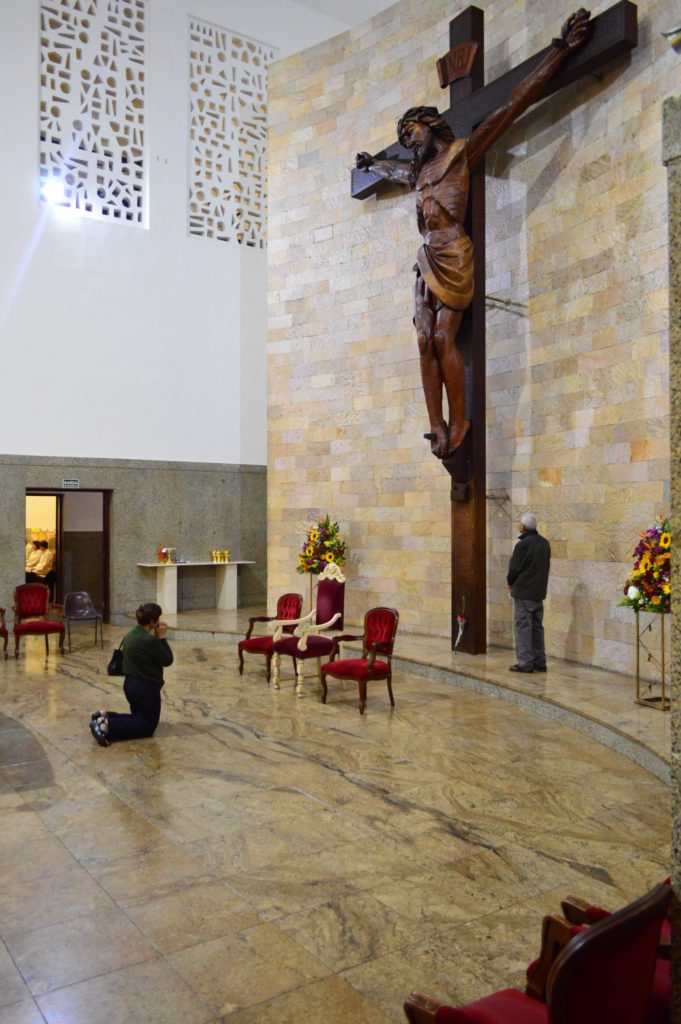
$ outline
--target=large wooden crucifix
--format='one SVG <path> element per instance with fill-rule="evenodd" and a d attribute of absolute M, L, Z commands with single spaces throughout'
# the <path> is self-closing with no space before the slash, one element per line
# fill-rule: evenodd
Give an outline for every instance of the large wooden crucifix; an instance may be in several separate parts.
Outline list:
<path fill-rule="evenodd" d="M 484 12 L 472 5 L 450 22 L 450 51 L 437 63 L 441 87 L 450 86 L 450 109 L 439 115 L 435 108 L 412 107 L 398 123 L 399 141 L 377 155 L 359 153 L 352 175 L 351 195 L 364 200 L 394 182 L 416 189 L 418 224 L 424 239 L 416 267 L 415 312 L 423 386 L 431 428 L 425 436 L 451 478 L 452 572 L 452 647 L 456 644 L 460 614 L 469 620 L 456 648 L 471 654 L 485 653 L 486 643 L 485 261 L 485 151 L 534 102 L 605 66 L 637 45 L 637 8 L 628 0 L 622 0 L 591 21 L 582 9 L 564 25 L 562 38 L 484 87 Z M 446 391 L 448 409 L 445 421 L 441 391 Z"/>

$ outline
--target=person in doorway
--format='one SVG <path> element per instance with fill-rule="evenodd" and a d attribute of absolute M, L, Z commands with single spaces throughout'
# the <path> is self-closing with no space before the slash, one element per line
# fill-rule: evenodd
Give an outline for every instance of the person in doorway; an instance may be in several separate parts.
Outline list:
<path fill-rule="evenodd" d="M 147 603 L 139 606 L 136 613 L 137 625 L 124 638 L 122 644 L 123 654 L 124 692 L 130 707 L 130 714 L 101 710 L 92 713 L 90 724 L 91 732 L 98 745 L 107 746 L 114 741 L 152 737 L 157 727 L 161 710 L 161 690 L 164 684 L 163 669 L 173 664 L 173 653 L 166 638 L 168 626 L 161 619 L 162 609 L 157 603 Z"/>
<path fill-rule="evenodd" d="M 546 596 L 549 576 L 551 552 L 549 542 L 537 532 L 537 517 L 531 513 L 526 513 L 520 519 L 520 534 L 509 564 L 507 579 L 509 591 L 514 603 L 514 630 L 516 654 L 516 663 L 510 667 L 510 671 L 526 673 L 547 671 L 543 623 L 543 602 Z"/>
<path fill-rule="evenodd" d="M 35 582 L 44 584 L 48 586 L 50 590 L 50 600 L 53 600 L 54 590 L 57 576 L 55 568 L 55 560 L 54 553 L 50 551 L 48 542 L 44 540 L 37 542 L 39 546 L 39 559 L 31 572 L 27 573 L 26 582 Z"/>
<path fill-rule="evenodd" d="M 42 556 L 42 549 L 38 540 L 34 540 L 27 545 L 25 567 L 25 582 L 33 582 L 32 575 Z"/>

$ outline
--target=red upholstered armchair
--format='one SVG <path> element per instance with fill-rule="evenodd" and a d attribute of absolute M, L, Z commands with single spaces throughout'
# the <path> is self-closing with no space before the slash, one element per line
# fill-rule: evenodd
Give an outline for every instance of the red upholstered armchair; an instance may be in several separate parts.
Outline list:
<path fill-rule="evenodd" d="M 273 634 L 261 636 L 252 636 L 255 623 L 294 620 L 298 621 L 302 608 L 303 598 L 301 594 L 293 593 L 286 593 L 278 598 L 276 616 L 258 616 L 249 618 L 249 626 L 247 634 L 238 644 L 239 668 L 239 674 L 243 675 L 244 652 L 263 654 L 266 660 L 266 675 L 269 683 L 271 675 L 271 670 Z M 284 625 L 283 634 L 292 634 L 294 629 L 293 625 Z"/>
<path fill-rule="evenodd" d="M 275 631 L 273 647 L 273 680 L 275 688 L 279 689 L 281 656 L 287 656 L 293 659 L 296 676 L 296 692 L 299 697 L 303 695 L 303 662 L 311 658 L 317 659 L 318 673 L 321 681 L 321 660 L 332 657 L 333 639 L 318 634 L 333 627 L 342 628 L 343 621 L 345 578 L 336 563 L 330 563 L 318 578 L 316 608 L 306 616 L 292 622 L 277 622 Z M 294 626 L 293 636 L 283 636 L 285 626 Z"/>
<path fill-rule="evenodd" d="M 48 635 L 59 634 L 59 652 L 64 653 L 64 642 L 65 628 L 63 622 L 48 618 L 51 609 L 61 610 L 60 605 L 51 605 L 49 588 L 45 584 L 30 583 L 18 585 L 14 592 L 14 612 L 15 622 L 13 630 L 15 642 L 15 658 L 18 658 L 21 637 L 31 635 L 44 635 L 46 651 L 49 655 Z"/>
<path fill-rule="evenodd" d="M 671 1000 L 671 940 L 672 936 L 670 914 L 662 925 L 650 998 L 644 1024 L 669 1024 Z M 563 917 L 573 931 L 592 925 L 610 916 L 610 911 L 575 897 L 570 896 L 561 902 Z M 541 984 L 541 959 L 529 965 L 527 974 L 528 982 L 526 991 L 531 994 L 531 988 Z M 663 884 L 671 885 L 671 877 Z"/>
<path fill-rule="evenodd" d="M 8 643 L 8 631 L 6 627 L 5 613 L 5 609 L 0 607 L 0 636 L 3 640 L 4 659 L 7 659 L 8 655 L 7 651 Z"/>
<path fill-rule="evenodd" d="M 414 992 L 404 1007 L 409 1024 L 607 1024 L 646 1024 L 661 931 L 670 904 L 671 888 L 662 883 L 640 899 L 574 935 L 557 955 L 548 975 L 545 1002 L 515 989 L 506 989 L 457 1009 L 440 1004 Z"/>
<path fill-rule="evenodd" d="M 339 679 L 352 679 L 358 683 L 359 691 L 359 706 L 360 714 L 364 713 L 367 696 L 367 681 L 386 679 L 390 703 L 394 707 L 394 699 L 392 689 L 392 667 L 391 662 L 399 618 L 397 610 L 387 607 L 375 607 L 366 612 L 364 623 L 364 633 L 360 635 L 343 635 L 335 638 L 332 659 L 336 657 L 341 642 L 361 639 L 363 643 L 362 657 L 331 660 L 323 666 L 321 671 L 322 691 L 322 702 L 326 704 L 327 692 L 327 676 Z"/>

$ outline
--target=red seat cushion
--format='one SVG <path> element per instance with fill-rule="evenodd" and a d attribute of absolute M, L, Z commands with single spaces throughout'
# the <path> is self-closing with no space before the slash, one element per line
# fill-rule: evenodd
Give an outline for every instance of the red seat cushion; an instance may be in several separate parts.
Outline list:
<path fill-rule="evenodd" d="M 347 678 L 356 680 L 373 679 L 382 679 L 387 677 L 389 673 L 389 664 L 376 659 L 369 674 L 368 658 L 357 658 L 353 659 L 343 659 L 328 663 L 322 666 L 322 672 L 337 678 Z"/>
<path fill-rule="evenodd" d="M 505 989 L 466 1006 L 458 1008 L 444 1006 L 439 1008 L 436 1015 L 436 1024 L 548 1024 L 549 1019 L 547 1006 L 527 996 L 515 989 Z"/>
<path fill-rule="evenodd" d="M 6 636 L 8 635 L 8 631 L 6 627 L 0 626 L 0 636 Z"/>
<path fill-rule="evenodd" d="M 302 652 L 298 650 L 298 638 L 294 637 L 286 638 L 281 639 L 274 644 L 273 650 L 277 653 L 287 655 L 300 660 L 305 660 L 309 658 L 329 657 L 333 646 L 333 641 L 331 638 L 318 636 L 310 636 L 307 640 L 307 646 L 306 650 Z"/>
<path fill-rule="evenodd" d="M 273 638 L 271 635 L 266 635 L 249 638 L 239 641 L 238 648 L 245 651 L 256 653 L 268 653 L 272 650 Z"/>
<path fill-rule="evenodd" d="M 14 635 L 42 635 L 52 633 L 64 633 L 64 624 L 51 620 L 27 620 L 14 625 Z"/>

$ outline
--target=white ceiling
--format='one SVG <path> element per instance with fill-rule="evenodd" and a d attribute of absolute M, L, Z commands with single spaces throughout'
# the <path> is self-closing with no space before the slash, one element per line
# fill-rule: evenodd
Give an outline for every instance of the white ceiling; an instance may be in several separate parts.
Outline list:
<path fill-rule="evenodd" d="M 397 0 L 295 0 L 299 5 L 336 19 L 350 27 L 360 23 L 392 5 Z"/>

